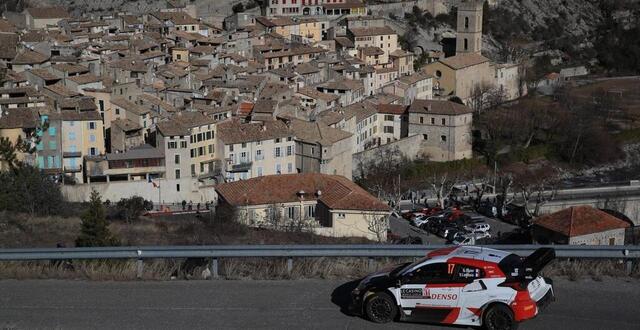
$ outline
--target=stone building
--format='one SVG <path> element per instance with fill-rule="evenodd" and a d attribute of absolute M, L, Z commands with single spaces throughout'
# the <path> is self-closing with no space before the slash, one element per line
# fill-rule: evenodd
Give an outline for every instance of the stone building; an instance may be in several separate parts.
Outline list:
<path fill-rule="evenodd" d="M 544 244 L 594 245 L 625 245 L 625 229 L 631 226 L 629 223 L 605 212 L 590 206 L 575 206 L 550 214 L 542 216 L 533 221 L 533 237 L 535 241 Z"/>
<path fill-rule="evenodd" d="M 345 177 L 315 173 L 272 175 L 221 184 L 215 187 L 219 197 L 218 207 L 230 206 L 237 210 L 239 220 L 251 226 L 269 227 L 274 229 L 287 228 L 298 225 L 320 235 L 338 237 L 362 237 L 374 240 L 385 241 L 388 225 L 386 221 L 389 211 L 388 206 Z M 377 231 L 369 224 L 373 222 L 379 223 Z"/>
<path fill-rule="evenodd" d="M 471 135 L 472 121 L 472 110 L 465 106 L 451 101 L 433 100 L 415 100 L 409 108 L 409 113 L 408 136 L 421 135 L 426 142 L 423 152 L 428 159 L 434 161 L 449 161 L 463 159 L 472 157 L 472 139 Z"/>

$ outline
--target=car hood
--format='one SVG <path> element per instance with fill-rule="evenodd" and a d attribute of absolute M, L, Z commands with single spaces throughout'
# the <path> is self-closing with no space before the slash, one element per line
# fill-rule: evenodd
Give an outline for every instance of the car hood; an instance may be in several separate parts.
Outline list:
<path fill-rule="evenodd" d="M 380 270 L 370 274 L 363 278 L 359 284 L 358 289 L 362 290 L 362 289 L 374 287 L 386 288 L 392 286 L 395 282 L 394 278 L 390 274 L 391 270 L 392 271 L 401 265 L 395 265 L 387 267 Z"/>

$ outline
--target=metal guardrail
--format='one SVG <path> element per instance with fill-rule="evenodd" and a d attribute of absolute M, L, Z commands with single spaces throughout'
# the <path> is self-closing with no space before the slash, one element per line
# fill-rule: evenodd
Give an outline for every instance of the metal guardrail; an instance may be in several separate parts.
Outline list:
<path fill-rule="evenodd" d="M 429 252 L 436 249 L 451 246 L 441 245 L 220 245 L 218 246 L 143 246 L 121 247 L 87 248 L 46 248 L 24 249 L 0 249 L 0 261 L 27 261 L 50 260 L 83 259 L 137 259 L 137 269 L 138 277 L 142 276 L 144 259 L 162 258 L 166 259 L 185 258 L 210 258 L 212 278 L 218 278 L 218 259 L 223 258 L 287 258 L 287 270 L 291 272 L 294 258 L 325 257 L 357 257 L 368 258 L 371 266 L 375 258 L 388 257 L 423 257 Z M 588 246 L 566 245 L 493 245 L 488 247 L 511 252 L 523 256 L 531 254 L 537 249 L 543 247 L 550 247 L 555 249 L 558 258 L 573 258 L 626 259 L 630 271 L 633 259 L 640 259 L 640 246 Z"/>
<path fill-rule="evenodd" d="M 427 252 L 440 248 L 452 246 L 450 245 L 213 245 L 211 246 L 141 246 L 90 248 L 46 248 L 24 249 L 0 249 L 0 261 L 23 261 L 73 259 L 139 259 L 162 258 L 230 258 L 265 257 L 366 257 L 370 258 L 383 257 L 423 257 Z M 555 249 L 558 258 L 640 258 L 640 246 L 596 246 L 574 245 L 493 245 L 485 247 L 498 249 L 515 253 L 521 255 L 527 255 L 542 247 L 550 247 Z"/>

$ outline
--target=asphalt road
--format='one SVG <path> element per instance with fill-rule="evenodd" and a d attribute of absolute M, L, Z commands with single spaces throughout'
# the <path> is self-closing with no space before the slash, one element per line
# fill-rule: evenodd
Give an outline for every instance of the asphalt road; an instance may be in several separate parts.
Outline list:
<path fill-rule="evenodd" d="M 384 325 L 374 324 L 360 318 L 348 316 L 340 312 L 340 305 L 344 304 L 344 295 L 352 286 L 339 281 L 319 280 L 291 281 L 187 281 L 165 282 L 96 282 L 48 280 L 30 281 L 0 280 L 0 329 L 251 329 L 424 329 L 425 325 L 396 323 Z M 557 300 L 537 318 L 521 325 L 521 329 L 637 329 L 640 322 L 640 280 L 626 281 L 607 279 L 603 282 L 583 281 L 578 282 L 556 279 Z M 449 327 L 430 327 L 434 329 L 458 329 Z"/>

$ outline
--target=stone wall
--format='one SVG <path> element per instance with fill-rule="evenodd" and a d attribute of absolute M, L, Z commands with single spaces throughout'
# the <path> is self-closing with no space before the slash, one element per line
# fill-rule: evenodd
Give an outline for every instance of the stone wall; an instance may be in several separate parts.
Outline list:
<path fill-rule="evenodd" d="M 416 159 L 425 156 L 426 146 L 422 135 L 414 135 L 394 142 L 353 154 L 353 177 L 358 177 L 360 173 L 359 172 L 360 164 L 369 162 L 376 159 L 380 150 L 390 150 L 397 147 L 403 155 L 410 159 Z"/>
<path fill-rule="evenodd" d="M 209 186 L 198 186 L 198 182 L 191 178 L 185 178 L 177 180 L 165 179 L 154 180 L 160 187 L 159 189 L 154 187 L 152 183 L 143 180 L 133 181 L 114 181 L 107 183 L 103 182 L 86 184 L 66 185 L 62 186 L 61 190 L 66 200 L 72 202 L 84 202 L 88 201 L 92 190 L 96 190 L 102 197 L 103 202 L 108 199 L 112 202 L 118 201 L 122 198 L 127 198 L 135 196 L 140 196 L 157 204 L 160 196 L 163 204 L 180 204 L 181 200 L 191 201 L 195 204 L 199 202 L 203 203 L 207 201 L 215 201 L 217 198 L 214 188 Z M 180 186 L 180 191 L 175 190 L 178 183 Z"/>

